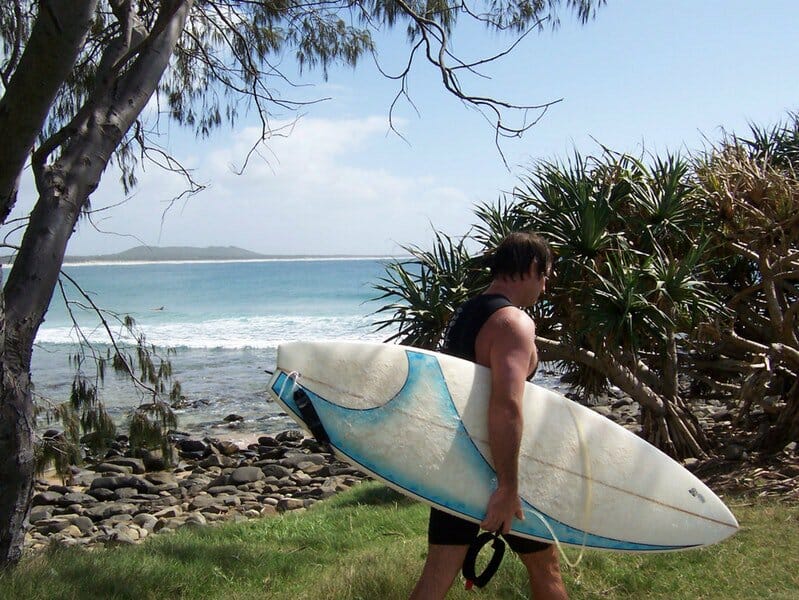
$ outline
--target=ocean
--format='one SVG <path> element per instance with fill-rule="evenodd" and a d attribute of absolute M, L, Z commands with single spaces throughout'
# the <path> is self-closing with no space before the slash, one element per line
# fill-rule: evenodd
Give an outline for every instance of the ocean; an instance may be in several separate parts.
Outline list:
<path fill-rule="evenodd" d="M 176 350 L 170 357 L 174 376 L 181 384 L 186 406 L 176 411 L 180 429 L 202 435 L 228 435 L 236 433 L 272 433 L 292 426 L 292 422 L 267 397 L 268 370 L 274 369 L 277 347 L 280 342 L 304 339 L 358 339 L 382 341 L 390 334 L 374 331 L 375 313 L 380 304 L 370 301 L 379 294 L 372 286 L 385 272 L 385 261 L 377 259 L 273 260 L 269 261 L 93 264 L 65 266 L 63 271 L 80 285 L 94 305 L 111 312 L 105 317 L 113 332 L 124 339 L 125 331 L 115 316 L 130 315 L 147 340 L 164 356 L 166 347 Z M 79 322 L 81 331 L 102 354 L 108 346 L 108 337 L 94 311 L 67 278 L 63 278 L 64 295 L 58 287 L 36 339 L 31 370 L 39 405 L 67 401 L 74 371 L 68 358 L 76 351 L 79 333 L 72 320 Z M 99 392 L 114 420 L 120 425 L 142 398 L 131 384 L 108 370 Z M 232 425 L 223 420 L 232 413 L 245 419 Z M 87 363 L 87 372 L 94 375 L 94 368 Z M 40 417 L 39 427 L 48 425 Z"/>
<path fill-rule="evenodd" d="M 181 384 L 186 405 L 176 411 L 180 430 L 199 435 L 245 438 L 260 433 L 275 433 L 295 425 L 267 396 L 268 371 L 274 369 L 278 344 L 285 341 L 309 339 L 355 339 L 383 341 L 394 332 L 375 330 L 375 313 L 381 304 L 372 300 L 379 295 L 373 286 L 386 271 L 384 259 L 315 259 L 305 260 L 90 264 L 67 266 L 62 270 L 79 284 L 95 305 L 120 317 L 130 315 L 147 339 L 164 356 L 168 347 L 176 351 L 170 355 L 174 376 Z M 80 333 L 104 354 L 109 340 L 96 315 L 67 278 L 62 278 L 68 306 L 58 286 L 38 335 L 32 361 L 32 376 L 39 405 L 68 401 L 74 370 L 68 357 L 76 351 L 79 333 L 72 320 L 80 323 Z M 128 413 L 143 400 L 133 385 L 108 369 L 99 392 L 114 421 L 123 426 Z M 545 371 L 535 382 L 558 389 L 558 378 Z M 114 332 L 124 339 L 125 330 L 111 313 L 105 317 Z M 244 419 L 233 423 L 224 421 L 228 415 L 238 415 Z M 38 426 L 43 429 L 49 424 L 40 416 Z M 95 369 L 88 363 L 86 372 L 93 375 Z"/>

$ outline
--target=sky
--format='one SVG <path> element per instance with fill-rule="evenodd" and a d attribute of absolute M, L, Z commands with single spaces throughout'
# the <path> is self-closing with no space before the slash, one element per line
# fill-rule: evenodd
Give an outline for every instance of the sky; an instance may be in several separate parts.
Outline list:
<path fill-rule="evenodd" d="M 799 110 L 799 80 L 795 66 L 799 57 L 799 3 L 794 0 L 609 0 L 592 21 L 582 26 L 566 13 L 558 30 L 531 34 L 508 56 L 480 71 L 484 77 L 462 78 L 466 91 L 527 105 L 559 100 L 521 139 L 504 140 L 498 151 L 492 127 L 483 116 L 443 90 L 438 73 L 424 61 L 417 61 L 408 84 L 412 104 L 401 100 L 392 116 L 397 134 L 389 128 L 389 111 L 399 84 L 380 75 L 369 57 L 356 68 L 332 68 L 326 81 L 317 73 L 294 74 L 295 81 L 314 85 L 283 93 L 330 100 L 304 108 L 298 120 L 288 115 L 276 116 L 275 124 L 292 124 L 290 136 L 276 137 L 237 174 L 258 132 L 252 117 L 201 140 L 161 118 L 164 144 L 206 188 L 198 195 L 171 202 L 185 188 L 181 180 L 150 165 L 139 175 L 139 184 L 127 200 L 111 167 L 92 198 L 93 224 L 83 219 L 66 248 L 69 255 L 108 254 L 136 246 L 236 246 L 260 253 L 286 255 L 328 254 L 401 255 L 406 245 L 429 247 L 435 229 L 454 236 L 464 235 L 475 221 L 473 210 L 477 203 L 492 203 L 507 194 L 537 160 L 567 160 L 572 153 L 600 153 L 600 143 L 615 150 L 644 156 L 667 152 L 698 152 L 721 139 L 724 131 L 746 134 L 750 123 L 768 127 L 786 119 L 789 112 Z M 492 55 L 513 41 L 462 22 L 453 34 L 454 51 L 467 59 Z M 384 70 L 396 74 L 408 58 L 404 29 L 380 35 L 377 55 Z M 29 169 L 23 178 L 15 218 L 29 213 L 36 198 Z M 156 117 L 154 103 L 147 117 Z"/>

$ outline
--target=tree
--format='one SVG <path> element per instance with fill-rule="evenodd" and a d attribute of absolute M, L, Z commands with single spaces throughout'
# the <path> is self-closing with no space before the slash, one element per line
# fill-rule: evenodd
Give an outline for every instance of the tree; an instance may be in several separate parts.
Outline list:
<path fill-rule="evenodd" d="M 799 176 L 799 115 L 793 113 L 788 122 L 769 128 L 752 127 L 748 138 L 729 136 L 697 160 L 696 177 L 717 224 L 712 230 L 718 257 L 712 281 L 728 309 L 706 325 L 702 342 L 696 353 L 697 371 L 730 399 L 739 403 L 738 422 L 749 420 L 753 407 L 759 406 L 776 418 L 775 422 L 763 421 L 768 425 L 754 444 L 758 449 L 781 450 L 785 444 L 799 439 Z"/>
<path fill-rule="evenodd" d="M 381 309 L 391 314 L 381 322 L 382 327 L 398 326 L 401 341 L 431 346 L 440 337 L 455 305 L 484 288 L 488 277 L 484 259 L 506 234 L 514 230 L 534 230 L 548 238 L 557 257 L 554 279 L 548 284 L 547 297 L 532 309 L 537 325 L 537 343 L 542 360 L 561 362 L 572 382 L 587 395 L 597 395 L 613 383 L 641 405 L 643 434 L 647 440 L 675 457 L 704 456 L 710 445 L 686 401 L 678 377 L 683 364 L 679 356 L 687 354 L 687 337 L 718 305 L 702 275 L 707 270 L 708 246 L 701 242 L 704 204 L 687 178 L 688 162 L 676 157 L 656 161 L 651 168 L 632 157 L 608 154 L 588 160 L 578 155 L 568 164 L 544 162 L 536 164 L 515 191 L 511 200 L 477 206 L 478 222 L 463 239 L 455 241 L 440 235 L 432 253 L 411 248 L 412 259 L 389 265 L 388 275 L 378 287 L 384 299 L 392 297 L 397 300 Z M 471 256 L 465 249 L 476 244 L 478 252 Z"/>
<path fill-rule="evenodd" d="M 371 33 L 382 27 L 406 26 L 410 51 L 406 69 L 397 76 L 400 86 L 397 98 L 405 96 L 405 80 L 419 55 L 441 73 L 443 86 L 457 97 L 481 110 L 493 123 L 498 136 L 518 136 L 535 123 L 525 119 L 529 110 L 545 111 L 546 105 L 521 106 L 474 94 L 461 83 L 494 56 L 468 63 L 449 52 L 449 36 L 459 17 L 477 20 L 491 30 L 511 32 L 517 39 L 556 21 L 559 7 L 573 12 L 585 22 L 605 0 L 501 1 L 476 10 L 465 2 L 437 0 L 325 0 L 321 2 L 296 0 L 77 0 L 67 3 L 54 0 L 13 0 L 4 4 L 0 27 L 3 44 L 3 96 L 0 100 L 0 129 L 5 135 L 0 157 L 0 209 L 4 224 L 15 202 L 19 179 L 29 154 L 39 200 L 23 225 L 24 234 L 3 290 L 2 337 L 0 341 L 0 549 L 0 566 L 14 564 L 20 557 L 24 522 L 32 488 L 33 412 L 29 372 L 32 346 L 59 277 L 66 245 L 81 215 L 90 215 L 90 197 L 110 161 L 121 168 L 125 192 L 136 183 L 136 167 L 144 159 L 163 164 L 187 177 L 190 191 L 196 191 L 188 173 L 171 157 L 165 157 L 152 143 L 152 133 L 142 126 L 140 114 L 152 97 L 166 106 L 170 118 L 204 136 L 219 126 L 236 124 L 241 106 L 255 111 L 262 122 L 261 137 L 252 148 L 268 139 L 273 109 L 293 110 L 304 104 L 283 97 L 279 84 L 289 81 L 275 58 L 292 50 L 301 67 L 320 67 L 326 75 L 329 65 L 338 62 L 353 65 L 374 47 Z M 506 118 L 516 110 L 522 115 L 520 124 L 510 124 Z"/>
<path fill-rule="evenodd" d="M 698 326 L 717 310 L 718 303 L 704 280 L 709 254 L 703 231 L 705 219 L 704 201 L 688 178 L 688 161 L 674 156 L 654 159 L 651 167 L 634 158 L 607 153 L 599 158 L 585 159 L 577 155 L 570 164 L 539 163 L 514 194 L 518 203 L 514 210 L 527 217 L 526 226 L 549 238 L 558 257 L 556 278 L 548 294 L 549 309 L 539 319 L 541 358 L 562 361 L 575 384 L 591 395 L 604 391 L 612 382 L 641 405 L 643 437 L 672 456 L 680 458 L 705 456 L 710 444 L 685 400 L 678 376 L 685 364 L 679 358 L 688 352 L 687 341 Z"/>

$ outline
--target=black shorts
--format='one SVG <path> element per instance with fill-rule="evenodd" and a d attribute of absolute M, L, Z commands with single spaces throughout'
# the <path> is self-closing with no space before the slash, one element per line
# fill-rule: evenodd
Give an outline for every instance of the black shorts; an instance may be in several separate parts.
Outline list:
<path fill-rule="evenodd" d="M 479 533 L 479 525 L 431 507 L 428 529 L 428 543 L 436 545 L 471 545 Z M 513 551 L 519 554 L 527 554 L 541 551 L 550 548 L 551 544 L 511 535 L 503 535 L 503 537 Z"/>

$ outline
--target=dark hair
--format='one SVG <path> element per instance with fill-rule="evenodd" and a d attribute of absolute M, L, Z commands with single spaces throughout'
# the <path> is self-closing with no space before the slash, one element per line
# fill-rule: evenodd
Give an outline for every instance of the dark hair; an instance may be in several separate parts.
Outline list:
<path fill-rule="evenodd" d="M 503 239 L 494 252 L 491 261 L 491 275 L 495 277 L 499 276 L 520 277 L 528 273 L 532 262 L 536 263 L 539 277 L 551 271 L 553 260 L 553 253 L 546 240 L 538 234 L 527 232 L 512 232 Z"/>

